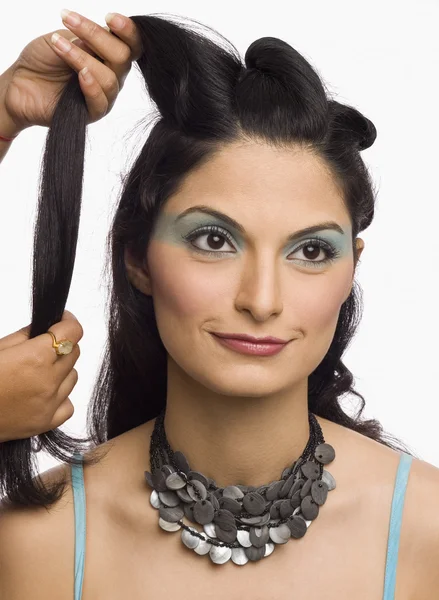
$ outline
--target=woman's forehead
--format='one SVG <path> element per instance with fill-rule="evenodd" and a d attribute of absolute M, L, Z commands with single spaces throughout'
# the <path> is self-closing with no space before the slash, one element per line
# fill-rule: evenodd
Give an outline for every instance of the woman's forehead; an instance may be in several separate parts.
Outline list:
<path fill-rule="evenodd" d="M 350 224 L 350 218 L 340 188 L 328 169 L 320 158 L 305 150 L 278 150 L 266 145 L 256 144 L 241 146 L 231 145 L 215 154 L 184 176 L 175 193 L 170 196 L 163 207 L 163 211 L 170 213 L 182 212 L 198 204 L 208 205 L 231 216 L 245 225 L 244 221 L 255 215 L 260 219 L 277 218 L 281 220 L 290 217 L 294 220 L 338 220 Z"/>

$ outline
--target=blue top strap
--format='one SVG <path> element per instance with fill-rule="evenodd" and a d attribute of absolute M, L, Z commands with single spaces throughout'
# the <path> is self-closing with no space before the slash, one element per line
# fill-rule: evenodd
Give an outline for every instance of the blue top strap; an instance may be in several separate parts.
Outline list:
<path fill-rule="evenodd" d="M 78 465 L 71 465 L 73 494 L 74 501 L 75 523 L 75 581 L 74 600 L 81 600 L 82 592 L 85 558 L 86 524 L 86 505 L 82 462 Z M 75 457 L 82 459 L 82 454 L 75 453 Z"/>
<path fill-rule="evenodd" d="M 396 477 L 391 510 L 386 565 L 386 570 L 383 600 L 393 600 L 395 591 L 400 533 L 403 511 L 406 489 L 411 465 L 413 457 L 405 452 L 401 452 L 399 464 Z"/>

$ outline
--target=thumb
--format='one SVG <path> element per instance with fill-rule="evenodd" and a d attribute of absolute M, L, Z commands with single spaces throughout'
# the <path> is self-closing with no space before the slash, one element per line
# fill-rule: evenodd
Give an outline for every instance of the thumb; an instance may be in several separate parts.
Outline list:
<path fill-rule="evenodd" d="M 6 336 L 7 337 L 0 338 L 0 351 L 20 344 L 29 339 L 31 325 L 30 324 L 22 328 L 17 331 Z"/>

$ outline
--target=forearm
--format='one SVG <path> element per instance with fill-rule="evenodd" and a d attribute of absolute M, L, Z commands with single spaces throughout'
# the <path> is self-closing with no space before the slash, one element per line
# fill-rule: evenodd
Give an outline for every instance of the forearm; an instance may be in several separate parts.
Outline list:
<path fill-rule="evenodd" d="M 11 138 L 19 134 L 20 132 L 16 125 L 8 115 L 4 103 L 4 95 L 9 79 L 9 69 L 0 75 L 0 136 Z M 3 159 L 13 142 L 7 142 L 0 139 L 0 163 Z"/>

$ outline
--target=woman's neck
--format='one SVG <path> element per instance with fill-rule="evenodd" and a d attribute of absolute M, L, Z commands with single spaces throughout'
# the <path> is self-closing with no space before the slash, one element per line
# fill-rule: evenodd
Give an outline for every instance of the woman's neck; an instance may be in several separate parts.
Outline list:
<path fill-rule="evenodd" d="M 290 465 L 302 454 L 309 437 L 307 380 L 292 390 L 286 390 L 269 397 L 243 397 L 219 395 L 191 379 L 170 361 L 168 372 L 167 404 L 164 425 L 168 441 L 173 451 L 180 450 L 185 455 L 192 469 L 214 479 L 219 487 L 238 484 L 258 486 L 280 479 L 283 470 Z"/>

